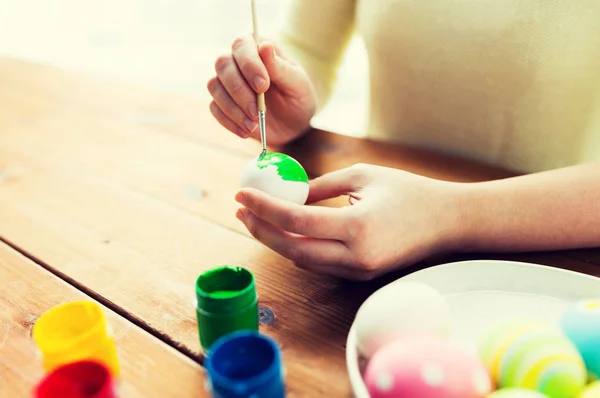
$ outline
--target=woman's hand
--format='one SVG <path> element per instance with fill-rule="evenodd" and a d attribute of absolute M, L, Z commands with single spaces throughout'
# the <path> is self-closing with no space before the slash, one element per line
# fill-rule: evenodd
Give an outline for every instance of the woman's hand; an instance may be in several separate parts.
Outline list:
<path fill-rule="evenodd" d="M 236 200 L 244 206 L 236 215 L 245 225 L 253 236 L 270 248 L 293 261 L 300 268 L 353 280 L 370 280 L 394 269 L 409 265 L 434 254 L 453 249 L 460 239 L 461 222 L 458 203 L 460 184 L 434 180 L 394 169 L 368 165 L 357 165 L 324 175 L 312 181 L 308 202 L 312 203 L 342 195 L 349 195 L 351 206 L 336 208 L 317 206 L 301 206 L 271 197 L 260 191 L 245 188 L 236 194 Z"/>
<path fill-rule="evenodd" d="M 281 50 L 272 43 L 263 41 L 258 48 L 252 36 L 248 35 L 237 39 L 233 42 L 231 54 L 220 56 L 215 63 L 216 76 L 208 81 L 207 87 L 214 100 L 210 104 L 210 111 L 222 126 L 243 138 L 252 137 L 259 140 L 260 134 L 258 126 L 257 93 L 264 93 L 267 107 L 267 115 L 266 119 L 269 143 L 277 146 L 285 144 L 294 139 L 310 127 L 310 121 L 316 110 L 316 94 L 309 77 L 301 66 L 282 54 Z"/>

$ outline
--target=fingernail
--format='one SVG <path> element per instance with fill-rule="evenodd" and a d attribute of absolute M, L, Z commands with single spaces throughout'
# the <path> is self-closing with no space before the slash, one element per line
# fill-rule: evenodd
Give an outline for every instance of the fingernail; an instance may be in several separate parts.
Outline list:
<path fill-rule="evenodd" d="M 244 195 L 240 192 L 238 192 L 235 197 L 235 200 L 239 203 L 243 205 L 245 204 L 245 199 Z"/>
<path fill-rule="evenodd" d="M 250 134 L 249 132 L 238 126 L 236 129 L 236 134 L 242 138 L 248 138 Z"/>
<path fill-rule="evenodd" d="M 255 90 L 259 91 L 266 83 L 266 79 L 260 76 L 258 76 L 254 79 L 255 89 Z"/>
<path fill-rule="evenodd" d="M 252 132 L 258 127 L 258 123 L 249 119 L 246 119 L 245 122 L 245 124 L 249 131 Z"/>
<path fill-rule="evenodd" d="M 244 217 L 242 209 L 238 209 L 235 214 L 236 218 L 242 222 L 244 222 Z"/>
<path fill-rule="evenodd" d="M 249 112 L 252 118 L 256 118 L 258 113 L 258 110 L 257 105 L 255 102 L 251 102 L 249 106 Z"/>

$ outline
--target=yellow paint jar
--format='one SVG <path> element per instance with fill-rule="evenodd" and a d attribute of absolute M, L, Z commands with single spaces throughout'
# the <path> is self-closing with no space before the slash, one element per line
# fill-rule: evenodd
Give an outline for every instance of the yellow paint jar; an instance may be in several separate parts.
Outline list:
<path fill-rule="evenodd" d="M 116 345 L 109 329 L 106 317 L 99 304 L 89 301 L 74 301 L 55 306 L 43 314 L 34 325 L 32 333 L 33 338 L 41 353 L 43 366 L 46 372 L 50 372 L 60 366 L 77 361 L 86 360 L 93 360 L 104 363 L 115 378 L 120 374 L 120 368 L 116 350 Z"/>

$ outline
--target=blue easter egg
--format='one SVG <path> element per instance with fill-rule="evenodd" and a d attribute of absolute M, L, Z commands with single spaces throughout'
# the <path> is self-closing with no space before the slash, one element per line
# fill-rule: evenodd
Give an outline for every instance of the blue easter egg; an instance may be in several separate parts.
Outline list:
<path fill-rule="evenodd" d="M 569 306 L 563 314 L 560 320 L 560 325 L 563 331 L 578 349 L 585 363 L 591 381 L 600 379 L 600 299 L 595 300 L 585 300 L 579 301 Z"/>

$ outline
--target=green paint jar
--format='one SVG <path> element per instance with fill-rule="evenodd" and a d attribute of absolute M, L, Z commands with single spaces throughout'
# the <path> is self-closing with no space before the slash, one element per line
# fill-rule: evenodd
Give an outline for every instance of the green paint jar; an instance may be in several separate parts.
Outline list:
<path fill-rule="evenodd" d="M 207 351 L 214 341 L 229 333 L 242 330 L 259 331 L 258 298 L 255 286 L 255 280 L 253 274 L 245 268 L 225 265 L 211 269 L 201 274 L 196 281 L 196 312 L 198 331 L 201 345 L 204 351 Z"/>

